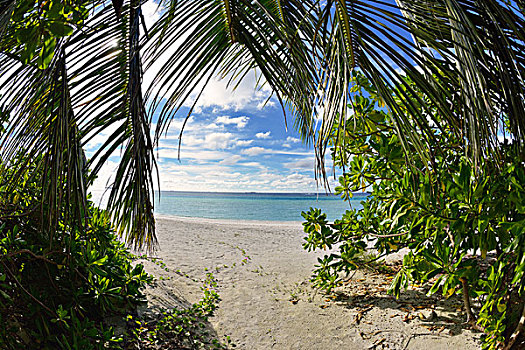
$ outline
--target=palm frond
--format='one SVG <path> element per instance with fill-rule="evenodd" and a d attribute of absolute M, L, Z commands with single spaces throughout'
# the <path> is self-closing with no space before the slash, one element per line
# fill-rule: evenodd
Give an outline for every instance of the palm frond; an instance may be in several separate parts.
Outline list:
<path fill-rule="evenodd" d="M 333 0 L 328 2 L 320 19 L 327 18 L 317 26 L 320 32 L 330 32 L 330 39 L 325 41 L 321 63 L 322 71 L 319 88 L 323 93 L 317 104 L 324 107 L 323 121 L 317 141 L 318 159 L 322 160 L 332 125 L 345 120 L 346 102 L 353 97 L 350 91 L 349 78 L 354 67 L 360 70 L 372 81 L 393 113 L 394 125 L 404 145 L 412 144 L 425 159 L 430 159 L 430 144 L 435 141 L 431 131 L 432 126 L 450 126 L 458 138 L 465 141 L 465 148 L 472 159 L 479 159 L 493 152 L 504 120 L 509 119 L 513 136 L 522 143 L 525 120 L 523 70 L 523 9 L 498 1 L 429 0 L 425 1 L 398 0 L 396 4 L 384 1 Z M 405 76 L 416 83 L 423 95 L 430 99 L 426 102 L 406 83 Z M 398 96 L 391 96 L 394 90 Z"/>
<path fill-rule="evenodd" d="M 85 189 L 108 160 L 115 156 L 121 160 L 111 187 L 109 206 L 121 234 L 127 232 L 127 241 L 139 248 L 154 246 L 153 190 L 156 167 L 153 150 L 156 141 L 183 106 L 189 105 L 191 113 L 207 83 L 216 76 L 228 78 L 233 87 L 253 69 L 261 73 L 260 81 L 269 86 L 285 110 L 290 109 L 294 117 L 294 125 L 305 141 L 315 144 L 319 175 L 324 173 L 323 161 L 333 124 L 345 125 L 349 102 L 353 97 L 352 80 L 357 69 L 370 79 L 392 113 L 393 123 L 402 144 L 416 149 L 431 167 L 435 127 L 451 130 L 455 138 L 463 141 L 468 155 L 475 160 L 492 153 L 505 124 L 520 148 L 525 140 L 525 55 L 524 8 L 522 2 L 447 0 L 400 0 L 396 2 L 365 0 L 329 0 L 325 2 L 288 0 L 204 0 L 167 2 L 167 11 L 142 39 L 139 31 L 145 28 L 139 0 L 91 3 L 90 18 L 79 25 L 71 36 L 61 35 L 48 43 L 42 35 L 36 46 L 17 37 L 11 18 L 16 1 L 0 0 L 0 39 L 1 109 L 10 113 L 8 132 L 3 136 L 1 150 L 2 161 L 7 162 L 21 155 L 44 171 L 48 180 L 44 185 L 47 217 L 50 222 L 60 206 L 85 202 Z M 82 149 L 100 132 L 113 130 L 86 165 Z M 144 71 L 157 70 L 152 84 L 143 92 L 142 82 Z M 160 112 L 154 137 L 150 131 L 153 112 Z M 79 223 L 83 214 L 80 205 L 71 214 Z M 86 167 L 93 169 L 86 181 Z"/>
<path fill-rule="evenodd" d="M 112 190 L 109 199 L 109 206 L 117 219 L 117 223 L 123 232 L 128 232 L 127 239 L 129 244 L 134 244 L 136 249 L 141 249 L 145 246 L 151 250 L 156 243 L 155 224 L 153 213 L 153 180 L 152 176 L 156 171 L 156 164 L 153 155 L 153 146 L 150 133 L 150 121 L 147 116 L 142 95 L 142 79 L 143 73 L 140 52 L 140 33 L 141 9 L 139 1 L 132 1 L 129 10 L 129 31 L 127 35 L 127 73 L 128 79 L 125 92 L 125 102 L 127 118 L 126 123 L 129 137 L 116 174 Z"/>
<path fill-rule="evenodd" d="M 303 115 L 303 122 L 309 119 L 313 105 L 310 95 L 317 74 L 312 56 L 308 54 L 310 42 L 304 40 L 308 37 L 313 37 L 312 20 L 312 10 L 304 6 L 309 2 L 293 1 L 222 1 L 201 0 L 195 1 L 173 3 L 161 20 L 152 29 L 152 34 L 146 57 L 150 63 L 163 59 L 167 62 L 159 69 L 155 79 L 147 94 L 153 110 L 158 109 L 162 102 L 166 102 L 161 109 L 156 134 L 157 138 L 165 130 L 170 120 L 188 100 L 196 89 L 216 75 L 234 77 L 234 81 L 240 81 L 250 70 L 258 68 L 282 105 L 289 103 L 294 105 L 294 112 Z"/>
<path fill-rule="evenodd" d="M 153 177 L 156 173 L 156 165 L 153 155 L 153 146 L 150 134 L 151 121 L 146 112 L 141 87 L 143 74 L 140 51 L 141 3 L 136 1 L 123 4 L 120 20 L 116 22 L 114 10 L 109 5 L 98 11 L 86 24 L 86 31 L 73 36 L 69 44 L 70 56 L 70 64 L 76 69 L 72 73 L 72 89 L 75 93 L 73 100 L 78 109 L 77 114 L 84 145 L 88 144 L 98 133 L 107 130 L 114 130 L 92 156 L 88 165 L 92 169 L 90 183 L 94 179 L 107 161 L 113 156 L 121 159 L 110 187 L 108 207 L 121 234 L 126 236 L 127 243 L 134 245 L 136 249 L 154 249 L 156 242 L 153 212 Z"/>
<path fill-rule="evenodd" d="M 11 184 L 19 183 L 15 178 L 30 178 L 38 174 L 31 172 L 35 169 L 42 173 L 42 186 L 43 192 L 41 209 L 43 218 L 42 229 L 48 231 L 51 237 L 60 214 L 64 215 L 71 224 L 80 225 L 84 223 L 86 206 L 85 157 L 81 147 L 78 129 L 71 104 L 63 41 L 58 41 L 58 53 L 46 70 L 36 69 L 37 58 L 29 65 L 21 65 L 19 61 L 6 55 L 0 58 L 3 67 L 2 76 L 7 81 L 3 88 L 6 96 L 1 100 L 3 109 L 10 112 L 10 122 L 2 140 L 1 155 L 3 164 L 9 164 L 15 159 L 21 159 L 21 167 L 11 180 Z M 16 46 L 10 53 L 17 58 Z"/>
<path fill-rule="evenodd" d="M 29 64 L 22 64 L 21 56 L 24 48 L 8 35 L 4 37 L 0 56 L 2 77 L 6 83 L 1 87 L 4 94 L 2 101 L 3 109 L 11 112 L 9 128 L 3 139 L 2 159 L 7 162 L 14 157 L 22 156 L 30 162 L 40 154 L 44 155 L 42 162 L 38 166 L 48 176 L 43 184 L 45 205 L 42 210 L 50 225 L 63 205 L 81 208 L 86 204 L 86 187 L 119 147 L 123 149 L 120 165 L 110 195 L 109 208 L 121 234 L 126 234 L 127 242 L 138 248 L 153 248 L 155 243 L 153 208 L 153 176 L 155 172 L 155 162 L 152 155 L 153 147 L 150 137 L 150 121 L 145 111 L 141 88 L 142 72 L 139 41 L 140 1 L 124 5 L 121 21 L 117 21 L 113 8 L 104 3 L 94 3 L 92 15 L 83 27 L 72 35 L 58 40 L 52 60 L 45 69 L 38 69 L 38 58 L 37 54 Z M 82 149 L 95 134 L 116 126 L 116 130 L 87 163 Z M 84 212 L 79 208 L 74 220 L 80 221 Z M 86 170 L 91 167 L 92 171 L 89 178 Z"/>

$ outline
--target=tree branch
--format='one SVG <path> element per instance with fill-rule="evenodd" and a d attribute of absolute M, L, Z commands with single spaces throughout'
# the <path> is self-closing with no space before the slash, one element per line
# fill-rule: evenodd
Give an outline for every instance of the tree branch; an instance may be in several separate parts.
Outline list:
<path fill-rule="evenodd" d="M 408 234 L 410 232 L 405 232 L 394 234 L 381 235 L 368 232 L 364 232 L 367 234 L 373 237 L 380 238 L 391 238 L 403 236 Z"/>
<path fill-rule="evenodd" d="M 477 324 L 476 318 L 473 312 L 472 312 L 470 299 L 469 292 L 468 282 L 466 278 L 461 276 L 460 280 L 462 284 L 463 297 L 464 305 L 466 310 L 467 316 L 467 322 L 472 328 L 481 332 L 485 332 L 485 329 L 481 326 Z"/>
<path fill-rule="evenodd" d="M 504 350 L 510 350 L 513 346 L 521 333 L 524 329 L 525 325 L 525 304 L 524 304 L 521 317 L 519 322 L 515 330 L 509 339 L 508 343 L 507 344 L 503 349 Z"/>
<path fill-rule="evenodd" d="M 29 292 L 24 287 L 18 280 L 4 262 L 0 260 L 6 271 L 20 288 L 23 291 L 32 299 L 36 302 L 43 308 L 50 313 L 56 317 L 57 316 L 55 312 L 49 308 L 38 299 Z"/>
<path fill-rule="evenodd" d="M 53 261 L 46 258 L 46 256 L 51 254 L 55 252 L 50 252 L 45 255 L 38 255 L 31 251 L 31 250 L 26 249 L 22 249 L 17 251 L 6 254 L 1 257 L 0 258 L 8 258 L 25 253 L 26 253 L 34 257 L 35 259 L 42 260 L 50 264 L 56 265 L 60 265 L 59 264 Z"/>

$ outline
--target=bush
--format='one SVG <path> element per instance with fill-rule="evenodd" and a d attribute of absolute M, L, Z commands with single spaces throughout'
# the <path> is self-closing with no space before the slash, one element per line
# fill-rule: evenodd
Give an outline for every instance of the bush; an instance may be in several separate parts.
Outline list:
<path fill-rule="evenodd" d="M 13 174 L 17 169 L 16 164 L 12 164 L 9 169 L 2 169 L 5 178 L 0 179 L 0 324 L 6 325 L 0 328 L 0 348 L 15 349 L 31 347 L 46 349 L 101 349 L 116 346 L 121 341 L 104 321 L 108 315 L 124 314 L 144 300 L 142 289 L 153 278 L 144 271 L 142 264 L 132 265 L 133 256 L 117 238 L 106 213 L 89 203 L 86 212 L 89 216 L 81 223 L 65 219 L 67 209 L 62 207 L 53 230 L 43 229 L 41 209 L 47 204 L 42 199 L 41 183 L 43 175 L 36 169 L 27 173 L 33 175 L 18 179 L 18 183 L 12 183 Z"/>
<path fill-rule="evenodd" d="M 460 140 L 455 140 L 444 125 L 436 125 L 434 132 L 443 142 L 430 144 L 432 159 L 421 158 L 412 146 L 416 142 L 424 142 L 423 135 L 421 140 L 406 140 L 404 146 L 393 131 L 394 125 L 389 114 L 379 107 L 381 102 L 373 86 L 359 73 L 354 78 L 356 95 L 352 107 L 355 115 L 344 124 L 334 126 L 332 141 L 332 160 L 343 172 L 336 191 L 345 200 L 350 200 L 353 191 L 367 190 L 371 192 L 360 210 L 348 210 L 341 219 L 329 224 L 319 209 L 312 209 L 302 215 L 305 219 L 304 230 L 308 234 L 304 248 L 310 250 L 337 247 L 339 254 L 330 254 L 321 259 L 314 273 L 314 283 L 329 292 L 338 284 L 340 273 L 355 269 L 366 263 L 360 258 L 370 243 L 381 256 L 407 248 L 402 267 L 390 285 L 390 293 L 397 295 L 411 283 L 431 282 L 428 294 L 438 293 L 446 297 L 457 294 L 463 297 L 468 322 L 474 327 L 485 332 L 484 348 L 512 347 L 524 326 L 519 320 L 524 313 L 525 259 L 525 165 L 517 155 L 517 144 L 502 143 L 498 145 L 501 157 L 488 158 L 476 165 L 466 158 Z M 425 97 L 422 93 L 420 101 L 413 101 L 414 106 L 428 113 L 421 104 Z M 471 302 L 472 297 L 481 305 L 480 310 L 473 310 Z"/>
<path fill-rule="evenodd" d="M 126 341 L 127 345 L 126 348 L 149 349 L 169 349 L 186 350 L 209 349 L 228 349 L 235 345 L 231 343 L 230 337 L 226 337 L 226 345 L 214 338 L 205 324 L 216 309 L 220 300 L 216 290 L 217 286 L 217 282 L 213 274 L 208 272 L 201 288 L 203 293 L 202 299 L 197 303 L 193 304 L 186 309 L 174 309 L 165 310 L 149 319 L 134 319 L 131 315 L 127 317 L 128 323 L 131 327 L 130 336 Z"/>
<path fill-rule="evenodd" d="M 145 272 L 143 264 L 133 264 L 135 258 L 118 238 L 106 212 L 97 208 L 90 201 L 83 210 L 88 216 L 82 220 L 76 220 L 68 215 L 75 212 L 74 203 L 64 203 L 55 217 L 56 221 L 50 231 L 41 210 L 48 204 L 43 198 L 41 185 L 44 177 L 38 168 L 25 169 L 24 176 L 15 176 L 22 159 L 0 170 L 0 325 L 0 349 L 23 349 L 27 348 L 52 349 L 145 349 L 161 347 L 165 349 L 223 349 L 228 348 L 210 335 L 204 324 L 217 307 L 219 301 L 214 276 L 209 273 L 204 283 L 202 300 L 186 309 L 173 309 L 165 311 L 147 320 L 136 316 L 135 306 L 146 301 L 143 289 L 154 277 Z M 127 327 L 119 336 L 107 321 L 111 315 L 113 320 L 120 318 Z"/>

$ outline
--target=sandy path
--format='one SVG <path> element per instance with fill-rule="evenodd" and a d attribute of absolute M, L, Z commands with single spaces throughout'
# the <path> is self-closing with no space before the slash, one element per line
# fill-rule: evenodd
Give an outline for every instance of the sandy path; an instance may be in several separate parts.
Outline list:
<path fill-rule="evenodd" d="M 322 295 L 311 288 L 308 281 L 317 257 L 301 248 L 303 234 L 300 223 L 242 222 L 186 218 L 158 218 L 158 236 L 161 250 L 156 254 L 164 260 L 169 272 L 146 260 L 147 270 L 170 280 L 158 280 L 157 287 L 148 289 L 148 298 L 151 306 L 172 307 L 179 303 L 196 302 L 201 296 L 200 285 L 207 271 L 212 272 L 219 282 L 220 305 L 210 322 L 220 340 L 228 334 L 239 349 L 427 349 L 479 349 L 478 335 L 464 329 L 456 313 L 459 303 L 453 300 L 443 301 L 428 298 L 421 292 L 411 289 L 398 301 L 386 295 L 385 289 L 388 283 L 384 276 L 369 272 L 358 272 L 353 279 L 338 295 L 337 301 L 328 302 Z M 427 307 L 416 310 L 418 304 Z M 433 318 L 429 321 L 422 321 L 426 317 Z M 178 269 L 186 276 L 181 276 Z"/>

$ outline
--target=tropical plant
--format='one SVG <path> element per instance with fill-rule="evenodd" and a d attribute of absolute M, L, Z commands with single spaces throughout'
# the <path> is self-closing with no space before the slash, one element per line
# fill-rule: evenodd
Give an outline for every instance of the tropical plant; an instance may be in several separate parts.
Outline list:
<path fill-rule="evenodd" d="M 164 310 L 149 320 L 140 319 L 136 320 L 130 315 L 126 318 L 132 325 L 130 335 L 126 341 L 126 349 L 133 344 L 142 349 L 158 349 L 159 347 L 163 349 L 196 349 L 229 349 L 236 346 L 231 341 L 228 335 L 225 338 L 225 344 L 214 338 L 210 334 L 204 323 L 212 316 L 217 307 L 220 299 L 217 293 L 217 282 L 213 274 L 208 272 L 201 288 L 203 295 L 200 301 L 185 309 L 180 309 L 174 308 L 170 310 Z"/>
<path fill-rule="evenodd" d="M 37 177 L 20 179 L 15 191 L 11 191 L 12 184 L 5 180 L 12 178 L 10 172 L 17 172 L 17 164 L 25 164 L 21 159 L 0 173 L 6 177 L 0 177 L 0 324 L 0 349 L 13 349 L 35 348 L 44 349 L 126 349 L 137 348 L 190 349 L 226 349 L 230 342 L 228 337 L 224 345 L 211 335 L 205 324 L 216 308 L 220 299 L 217 293 L 217 282 L 211 273 L 207 275 L 202 287 L 203 295 L 202 300 L 186 308 L 176 307 L 166 311 L 138 316 L 136 306 L 145 302 L 144 287 L 153 282 L 153 277 L 145 272 L 144 268 L 117 237 L 106 212 L 95 207 L 88 201 L 87 212 L 89 216 L 83 226 L 69 224 L 66 218 L 68 211 L 60 208 L 58 222 L 51 238 L 42 229 L 40 210 L 42 203 L 41 179 Z M 159 266 L 164 264 L 154 259 Z M 152 259 L 142 255 L 141 259 Z"/>
<path fill-rule="evenodd" d="M 369 78 L 392 113 L 393 127 L 405 152 L 414 149 L 419 157 L 430 159 L 436 135 L 433 126 L 442 126 L 454 134 L 459 142 L 464 143 L 467 156 L 478 161 L 491 152 L 498 152 L 497 139 L 503 121 L 508 122 L 508 130 L 518 145 L 524 140 L 523 76 L 524 8 L 521 1 L 408 0 L 388 1 L 330 0 L 326 2 L 286 0 L 251 1 L 209 0 L 160 2 L 162 17 L 150 28 L 146 28 L 140 0 L 93 1 L 0 0 L 0 45 L 1 107 L 9 116 L 1 152 L 3 161 L 8 163 L 23 149 L 28 166 L 20 169 L 20 177 L 32 166 L 49 170 L 50 177 L 42 184 L 48 204 L 45 221 L 50 231 L 56 223 L 56 210 L 65 202 L 80 202 L 69 216 L 79 222 L 85 215 L 86 189 L 102 166 L 115 150 L 122 148 L 121 160 L 109 198 L 109 208 L 121 233 L 128 232 L 128 242 L 140 247 L 154 245 L 153 192 L 156 165 L 153 150 L 157 139 L 194 90 L 218 74 L 236 81 L 257 68 L 263 82 L 271 87 L 283 106 L 290 108 L 303 138 L 317 145 L 318 172 L 324 174 L 323 159 L 334 123 L 341 125 L 348 115 L 347 102 L 352 99 L 350 82 L 353 70 L 359 69 Z M 81 147 L 96 134 L 111 127 L 115 130 L 94 156 L 86 160 Z M 143 73 L 162 57 L 167 63 L 157 71 L 153 84 L 147 88 L 142 86 Z M 429 99 L 424 105 L 415 90 L 401 78 L 403 74 L 409 77 Z M 162 110 L 152 138 L 152 111 Z M 316 127 L 316 117 L 322 117 L 323 123 Z M 56 185 L 67 180 L 66 188 Z M 44 157 L 34 157 L 41 150 Z M 86 168 L 93 169 L 88 177 Z"/>
<path fill-rule="evenodd" d="M 156 164 L 153 155 L 154 140 L 151 133 L 151 113 L 147 114 L 147 103 L 156 108 L 164 88 L 176 83 L 165 109 L 168 115 L 174 103 L 186 98 L 196 84 L 218 73 L 219 68 L 226 74 L 244 75 L 250 68 L 259 67 L 269 83 L 280 95 L 283 90 L 287 96 L 297 94 L 287 77 L 294 73 L 298 78 L 305 71 L 297 69 L 298 55 L 305 52 L 305 42 L 291 39 L 297 30 L 285 24 L 276 2 L 261 4 L 239 3 L 230 9 L 228 2 L 206 1 L 170 2 L 160 21 L 151 28 L 146 29 L 141 9 L 142 1 L 119 2 L 91 1 L 2 1 L 0 5 L 0 71 L 2 82 L 1 108 L 8 114 L 7 130 L 2 141 L 2 158 L 7 165 L 23 150 L 26 166 L 20 168 L 16 176 L 26 176 L 32 168 L 42 169 L 50 176 L 41 183 L 47 205 L 44 221 L 49 232 L 56 226 L 58 209 L 65 203 L 81 203 L 67 208 L 74 209 L 68 216 L 80 223 L 85 216 L 86 190 L 102 166 L 115 150 L 122 148 L 121 159 L 110 194 L 108 205 L 120 233 L 129 232 L 128 241 L 138 248 L 154 247 L 153 188 Z M 174 52 L 160 71 L 150 90 L 143 94 L 143 65 L 148 68 L 161 54 Z M 90 160 L 86 159 L 81 147 L 100 131 L 112 127 L 116 129 Z M 287 14 L 291 24 L 308 15 L 300 3 L 290 5 Z M 170 118 L 163 114 L 157 122 L 157 136 L 165 128 Z M 175 41 L 182 42 L 180 50 L 170 50 Z M 147 61 L 143 64 L 143 52 Z M 58 186 L 67 181 L 67 186 Z M 297 54 L 287 55 L 295 50 Z"/>
<path fill-rule="evenodd" d="M 31 177 L 20 177 L 13 192 L 10 181 L 19 164 L 26 164 L 22 157 L 16 163 L 11 163 L 7 170 L 3 164 L 0 179 L 0 321 L 3 326 L 0 332 L 0 349 L 19 349 L 29 347 L 76 349 L 97 349 L 116 348 L 121 339 L 107 323 L 105 317 L 126 313 L 145 300 L 143 289 L 153 278 L 145 272 L 142 264 L 133 264 L 133 256 L 118 239 L 105 212 L 95 207 L 88 201 L 86 208 L 88 215 L 83 225 L 71 224 L 67 216 L 70 211 L 59 207 L 56 228 L 51 232 L 42 230 L 41 211 L 46 202 L 42 200 L 41 178 L 43 174 L 34 168 Z"/>
<path fill-rule="evenodd" d="M 450 130 L 434 128 L 435 136 L 441 139 L 433 148 L 432 172 L 425 172 L 426 159 L 414 157 L 411 168 L 406 168 L 402 143 L 395 132 L 391 114 L 378 107 L 383 103 L 375 88 L 362 74 L 356 74 L 353 78 L 355 98 L 352 107 L 354 114 L 344 125 L 336 125 L 332 132 L 332 160 L 343 172 L 335 191 L 345 200 L 350 200 L 354 191 L 369 190 L 371 194 L 362 203 L 363 209 L 350 209 L 339 219 L 330 224 L 318 208 L 302 214 L 306 221 L 303 225 L 307 235 L 304 247 L 309 250 L 333 248 L 337 251 L 321 258 L 314 274 L 314 283 L 329 292 L 340 282 L 344 273 L 366 265 L 363 254 L 372 246 L 380 257 L 406 249 L 401 269 L 392 281 L 389 292 L 396 296 L 411 283 L 428 283 L 428 295 L 439 294 L 447 298 L 457 294 L 462 296 L 468 323 L 485 333 L 484 346 L 491 349 L 500 348 L 509 349 L 518 343 L 525 323 L 525 226 L 525 190 L 525 168 L 514 141 L 499 144 L 503 158 L 489 158 L 475 164 L 465 156 L 461 140 L 454 140 L 454 134 Z M 404 79 L 416 92 L 418 87 L 408 78 Z M 472 297 L 478 302 L 481 308 L 473 309 Z M 427 102 L 427 97 L 421 93 L 420 99 Z M 410 148 L 415 153 L 415 145 Z"/>

